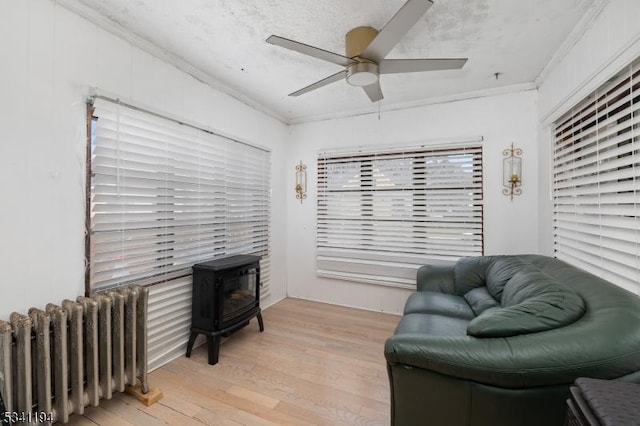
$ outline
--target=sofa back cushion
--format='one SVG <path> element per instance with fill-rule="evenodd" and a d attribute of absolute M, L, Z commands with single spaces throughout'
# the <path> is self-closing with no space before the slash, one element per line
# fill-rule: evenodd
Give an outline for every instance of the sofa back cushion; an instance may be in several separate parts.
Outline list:
<path fill-rule="evenodd" d="M 532 265 L 527 263 L 515 256 L 497 256 L 488 266 L 486 272 L 486 285 L 489 292 L 496 300 L 500 301 L 506 284 L 515 274 L 524 269 L 528 269 L 532 268 Z"/>
<path fill-rule="evenodd" d="M 458 260 L 453 267 L 454 289 L 455 294 L 462 296 L 475 288 L 486 286 L 486 270 L 493 260 L 492 256 L 479 257 L 465 257 Z"/>
<path fill-rule="evenodd" d="M 467 334 L 476 337 L 506 337 L 549 330 L 566 326 L 578 320 L 585 313 L 585 305 L 583 299 L 572 290 L 535 268 L 524 268 L 518 272 L 506 283 L 502 294 L 501 307 L 490 308 L 468 323 Z"/>

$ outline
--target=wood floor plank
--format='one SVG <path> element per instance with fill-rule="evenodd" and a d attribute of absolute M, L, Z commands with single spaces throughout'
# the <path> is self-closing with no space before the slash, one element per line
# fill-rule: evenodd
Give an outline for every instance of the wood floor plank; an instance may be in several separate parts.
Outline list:
<path fill-rule="evenodd" d="M 385 341 L 393 332 L 398 321 L 398 316 L 296 299 L 286 299 L 263 311 L 265 331 L 260 333 L 255 321 L 223 341 L 218 365 L 207 365 L 207 348 L 202 346 L 193 350 L 191 358 L 181 357 L 151 373 L 149 379 L 152 386 L 162 389 L 164 398 L 149 408 L 127 395 L 117 393 L 111 401 L 101 401 L 99 407 L 87 407 L 85 416 L 71 416 L 72 424 L 81 426 L 90 425 L 184 424 L 221 425 L 383 425 L 389 423 L 389 387 L 383 350 Z"/>
<path fill-rule="evenodd" d="M 246 399 L 250 401 L 264 406 L 271 409 L 275 408 L 279 404 L 279 400 L 272 398 L 262 394 L 243 387 L 234 385 L 227 392 L 233 395 Z"/>
<path fill-rule="evenodd" d="M 379 388 L 380 379 L 386 380 L 386 372 L 369 373 L 366 369 L 356 368 L 346 365 L 341 361 L 318 356 L 310 356 L 303 360 L 299 359 L 288 361 L 272 354 L 263 354 L 259 363 L 260 367 L 269 368 L 282 374 L 295 371 L 295 376 L 318 385 L 329 385 L 342 391 L 359 393 L 367 392 L 370 398 L 383 402 L 388 401 L 388 387 Z M 252 350 L 248 352 L 236 350 L 233 356 L 236 360 L 245 357 L 261 355 Z"/>
<path fill-rule="evenodd" d="M 125 418 L 111 412 L 103 406 L 99 406 L 97 407 L 89 407 L 85 408 L 84 417 L 94 423 L 98 425 L 128 426 L 135 425 L 126 419 Z M 84 420 L 77 416 L 71 415 L 68 424 L 74 425 L 79 424 Z M 78 423 L 75 423 L 77 419 Z"/>
<path fill-rule="evenodd" d="M 184 425 L 193 424 L 196 416 L 202 409 L 201 407 L 191 403 L 190 401 L 176 398 L 173 394 L 164 392 L 162 400 L 152 406 L 148 407 L 131 400 L 130 396 L 125 394 L 119 394 L 113 398 L 116 400 L 128 400 L 129 403 L 135 404 L 136 408 L 160 420 L 166 424 L 173 425 Z"/>
<path fill-rule="evenodd" d="M 75 426 L 95 426 L 98 425 L 87 417 L 81 416 L 77 416 L 72 415 L 71 417 L 70 415 L 69 421 L 67 424 Z"/>
<path fill-rule="evenodd" d="M 123 419 L 132 424 L 137 425 L 162 426 L 166 424 L 166 422 L 154 415 L 139 409 L 139 402 L 133 398 L 127 398 L 123 399 L 117 398 L 112 398 L 111 400 L 101 401 L 100 403 L 100 407 Z"/>
<path fill-rule="evenodd" d="M 287 424 L 290 419 L 273 410 L 248 400 L 214 388 L 207 389 L 198 384 L 198 379 L 194 378 L 191 382 L 191 389 L 187 392 L 182 392 L 180 396 L 210 412 L 232 412 L 233 410 L 246 412 L 280 424 Z M 161 372 L 172 376 L 163 376 L 162 381 L 169 386 L 183 381 L 185 376 L 168 372 Z"/>

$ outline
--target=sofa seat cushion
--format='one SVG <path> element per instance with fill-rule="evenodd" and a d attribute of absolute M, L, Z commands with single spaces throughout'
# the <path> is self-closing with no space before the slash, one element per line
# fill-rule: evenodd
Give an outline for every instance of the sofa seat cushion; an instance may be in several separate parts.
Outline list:
<path fill-rule="evenodd" d="M 493 297 L 488 290 L 487 287 L 479 287 L 468 292 L 464 296 L 464 298 L 477 317 L 479 315 L 488 309 L 498 307 L 500 306 L 499 302 L 495 299 Z"/>
<path fill-rule="evenodd" d="M 571 289 L 538 270 L 525 269 L 515 274 L 506 284 L 502 296 L 502 307 L 488 309 L 469 323 L 467 333 L 472 336 L 479 337 L 507 337 L 550 330 L 566 326 L 578 320 L 585 312 L 585 305 L 583 299 Z"/>
<path fill-rule="evenodd" d="M 465 336 L 467 327 L 470 321 L 463 319 L 449 316 L 434 314 L 427 314 L 413 313 L 411 314 L 405 314 L 401 319 L 395 331 L 395 335 L 408 334 L 421 334 L 435 336 Z"/>
<path fill-rule="evenodd" d="M 464 297 L 436 292 L 428 291 L 419 291 L 410 295 L 405 305 L 404 314 L 420 313 L 431 314 L 437 314 L 470 320 L 476 316 Z"/>

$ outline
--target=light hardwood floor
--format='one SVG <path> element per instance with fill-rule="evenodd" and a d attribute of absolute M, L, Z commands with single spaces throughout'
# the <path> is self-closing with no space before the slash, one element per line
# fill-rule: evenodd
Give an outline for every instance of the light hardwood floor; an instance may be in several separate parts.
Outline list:
<path fill-rule="evenodd" d="M 185 425 L 193 424 L 220 425 L 389 425 L 389 387 L 383 350 L 385 339 L 392 334 L 399 316 L 366 311 L 295 299 L 286 299 L 263 311 L 265 331 L 260 334 L 255 318 L 248 326 L 234 334 L 221 345 L 219 363 L 213 367 L 207 364 L 206 346 L 194 350 L 191 358 L 181 357 L 150 374 L 150 385 L 163 391 L 164 399 L 148 408 L 129 395 L 116 394 L 112 400 L 101 400 L 99 407 L 87 407 L 84 417 L 72 416 L 70 423 L 74 425 L 154 425 L 158 424 Z"/>

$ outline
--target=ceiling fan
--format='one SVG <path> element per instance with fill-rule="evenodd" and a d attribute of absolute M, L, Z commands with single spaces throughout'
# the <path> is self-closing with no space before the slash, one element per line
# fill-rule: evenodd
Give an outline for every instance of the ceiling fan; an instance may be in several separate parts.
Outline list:
<path fill-rule="evenodd" d="M 373 103 L 384 99 L 379 80 L 379 74 L 401 73 L 461 69 L 467 61 L 467 58 L 434 59 L 385 59 L 385 57 L 408 31 L 415 25 L 433 4 L 432 0 L 408 0 L 390 20 L 383 29 L 379 31 L 370 27 L 357 27 L 347 33 L 345 39 L 345 56 L 274 35 L 269 36 L 266 41 L 272 44 L 343 66 L 344 70 L 316 82 L 289 94 L 289 96 L 298 96 L 338 81 L 344 78 L 351 85 L 361 87 Z"/>

